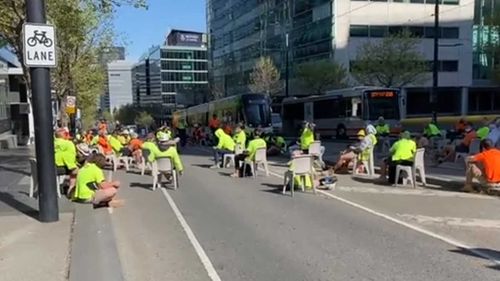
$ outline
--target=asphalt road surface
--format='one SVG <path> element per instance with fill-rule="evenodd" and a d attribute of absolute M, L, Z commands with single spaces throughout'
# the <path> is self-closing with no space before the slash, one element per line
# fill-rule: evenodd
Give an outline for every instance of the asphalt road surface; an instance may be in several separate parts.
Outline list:
<path fill-rule="evenodd" d="M 498 268 L 487 261 L 443 242 L 324 196 L 297 192 L 295 197 L 281 195 L 282 180 L 274 176 L 240 179 L 229 178 L 230 169 L 213 170 L 208 168 L 212 163 L 207 156 L 194 155 L 200 151 L 192 150 L 183 155 L 186 172 L 182 178 L 180 190 L 167 190 L 208 260 L 201 263 L 199 250 L 192 243 L 160 189 L 154 192 L 147 190 L 150 178 L 137 175 L 121 174 L 132 186 L 122 191 L 122 195 L 127 201 L 126 207 L 115 211 L 112 217 L 123 269 L 127 280 L 222 280 L 226 281 L 247 280 L 269 281 L 274 280 L 431 280 L 435 281 L 448 280 L 500 280 Z M 211 265 L 216 272 L 216 276 L 211 271 Z"/>

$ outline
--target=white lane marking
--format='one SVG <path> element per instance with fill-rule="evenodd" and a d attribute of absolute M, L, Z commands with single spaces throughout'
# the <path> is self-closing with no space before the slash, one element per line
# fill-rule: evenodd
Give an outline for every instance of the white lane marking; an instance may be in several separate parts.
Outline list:
<path fill-rule="evenodd" d="M 221 281 L 219 276 L 212 264 L 212 263 L 194 234 L 190 227 L 186 221 L 172 198 L 168 193 L 166 189 L 162 188 L 160 189 L 167 200 L 169 204 L 188 237 L 196 252 L 204 266 L 208 274 L 212 281 Z"/>
<path fill-rule="evenodd" d="M 412 224 L 403 221 L 385 214 L 379 212 L 354 202 L 348 200 L 334 195 L 328 192 L 321 190 L 317 190 L 317 192 L 331 198 L 342 202 L 353 207 L 360 209 L 367 212 L 371 214 L 385 219 L 397 224 L 404 226 L 413 230 L 437 239 L 442 241 L 446 243 L 459 248 L 464 249 L 480 257 L 487 259 L 496 265 L 500 265 L 500 260 L 499 260 L 492 256 L 479 250 L 476 250 L 477 247 L 472 247 L 463 243 L 453 239 L 433 232 Z M 270 171 L 270 174 L 279 178 L 283 179 L 283 176 L 276 173 Z"/>
<path fill-rule="evenodd" d="M 473 227 L 478 228 L 476 227 L 487 228 L 495 228 L 500 229 L 500 220 L 481 219 L 473 218 L 446 217 L 436 217 L 420 215 L 404 214 L 397 214 L 398 217 L 408 220 L 414 221 L 420 224 L 442 224 L 450 226 L 469 227 Z"/>

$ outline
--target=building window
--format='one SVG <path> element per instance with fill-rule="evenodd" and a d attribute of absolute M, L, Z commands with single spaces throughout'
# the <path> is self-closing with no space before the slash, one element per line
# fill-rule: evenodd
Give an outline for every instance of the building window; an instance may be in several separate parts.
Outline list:
<path fill-rule="evenodd" d="M 162 95 L 162 100 L 163 104 L 175 104 L 176 102 L 176 97 L 175 99 L 176 95 L 175 94 L 173 95 L 169 94 L 166 94 Z"/>
<path fill-rule="evenodd" d="M 441 63 L 439 71 L 444 72 L 457 72 L 458 70 L 458 61 L 454 60 L 445 60 L 447 61 L 442 61 L 441 60 L 440 65 Z"/>
<path fill-rule="evenodd" d="M 350 30 L 350 36 L 353 37 L 374 37 L 372 38 L 383 37 L 388 34 L 392 35 L 402 33 L 405 29 L 412 33 L 415 37 L 434 38 L 434 27 L 430 26 L 401 26 L 397 25 L 393 26 L 381 26 L 375 25 L 371 26 L 363 25 L 351 25 Z M 460 31 L 458 27 L 442 27 L 439 29 L 440 33 L 440 38 L 447 39 L 458 39 L 460 35 Z"/>
<path fill-rule="evenodd" d="M 368 37 L 369 33 L 369 29 L 368 25 L 351 25 L 350 28 L 350 36 L 353 37 Z"/>
<path fill-rule="evenodd" d="M 441 28 L 441 38 L 452 39 L 460 38 L 459 37 L 459 28 L 457 27 L 445 27 Z"/>
<path fill-rule="evenodd" d="M 371 26 L 369 27 L 370 33 L 370 37 L 385 37 L 387 34 L 387 26 Z"/>
<path fill-rule="evenodd" d="M 109 75 L 112 77 L 119 77 L 122 75 L 118 74 L 113 74 L 113 73 Z"/>

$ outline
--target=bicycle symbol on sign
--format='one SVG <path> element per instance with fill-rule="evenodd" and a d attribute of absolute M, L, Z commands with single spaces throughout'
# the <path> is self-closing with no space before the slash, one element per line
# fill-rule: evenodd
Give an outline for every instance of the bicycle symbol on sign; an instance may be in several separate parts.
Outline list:
<path fill-rule="evenodd" d="M 33 36 L 28 38 L 27 43 L 30 47 L 33 47 L 37 45 L 38 44 L 42 44 L 47 48 L 52 46 L 54 44 L 53 43 L 52 39 L 46 37 L 46 31 L 39 32 L 38 30 L 35 30 Z"/>

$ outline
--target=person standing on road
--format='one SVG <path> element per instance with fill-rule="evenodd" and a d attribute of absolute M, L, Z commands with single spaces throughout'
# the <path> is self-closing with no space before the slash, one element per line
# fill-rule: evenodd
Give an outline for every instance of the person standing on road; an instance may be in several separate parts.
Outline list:
<path fill-rule="evenodd" d="M 461 191 L 470 192 L 474 191 L 473 184 L 473 179 L 476 178 L 480 182 L 482 191 L 487 192 L 490 186 L 500 184 L 500 150 L 494 147 L 493 143 L 490 139 L 481 140 L 481 146 L 482 152 L 468 158 L 467 161 L 467 167 L 465 187 Z"/>
<path fill-rule="evenodd" d="M 390 128 L 388 124 L 385 121 L 384 117 L 380 116 L 379 118 L 376 126 L 377 136 L 384 137 L 385 137 L 389 136 L 390 132 Z"/>
<path fill-rule="evenodd" d="M 180 143 L 181 147 L 183 147 L 185 146 L 187 142 L 186 123 L 183 119 L 180 119 L 177 124 L 177 135 L 178 135 L 180 139 Z"/>
<path fill-rule="evenodd" d="M 239 145 L 240 150 L 245 150 L 246 146 L 246 141 L 247 137 L 245 131 L 245 126 L 241 124 L 238 124 L 235 129 L 235 133 L 233 137 L 233 139 L 238 147 Z"/>
<path fill-rule="evenodd" d="M 224 130 L 220 128 L 215 131 L 215 136 L 216 136 L 218 140 L 218 145 L 212 149 L 214 149 L 214 158 L 215 164 L 210 168 L 217 168 L 222 167 L 222 162 L 221 164 L 220 160 L 223 160 L 224 155 L 228 153 L 234 153 L 235 149 L 235 143 L 233 139 L 223 131 Z"/>
<path fill-rule="evenodd" d="M 216 114 L 213 114 L 211 119 L 209 120 L 209 124 L 208 124 L 210 129 L 212 133 L 212 135 L 215 135 L 216 130 L 219 129 L 220 125 L 220 122 Z"/>

